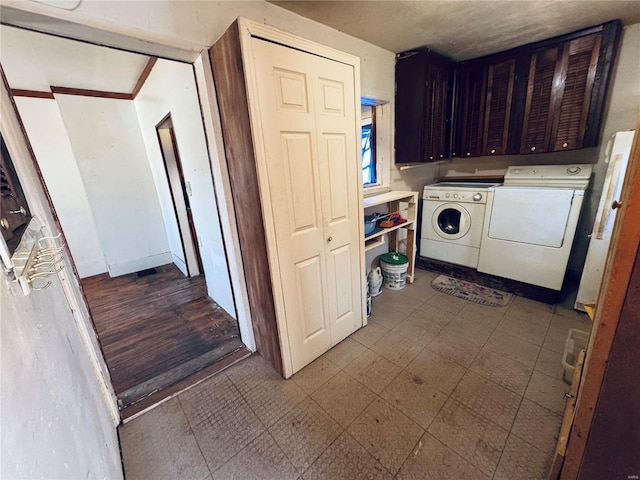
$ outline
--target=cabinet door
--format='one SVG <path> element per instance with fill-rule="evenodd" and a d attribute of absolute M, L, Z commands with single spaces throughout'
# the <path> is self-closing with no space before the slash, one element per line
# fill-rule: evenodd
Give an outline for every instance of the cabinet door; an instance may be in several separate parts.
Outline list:
<path fill-rule="evenodd" d="M 424 110 L 425 123 L 423 143 L 425 156 L 428 161 L 437 161 L 449 157 L 450 150 L 451 93 L 453 66 L 449 61 L 436 55 L 430 54 L 428 60 L 426 82 L 426 90 Z"/>
<path fill-rule="evenodd" d="M 12 253 L 18 245 L 22 233 L 26 227 L 30 218 L 29 210 L 13 166 L 11 159 L 5 146 L 4 139 L 1 143 L 0 170 L 0 228 L 3 237 L 11 253 Z"/>
<path fill-rule="evenodd" d="M 520 154 L 548 152 L 558 89 L 554 89 L 554 81 L 561 57 L 562 47 L 557 45 L 542 50 L 534 51 L 531 57 L 522 135 L 520 147 Z"/>
<path fill-rule="evenodd" d="M 264 149 L 269 190 L 262 192 L 262 206 L 270 211 L 276 238 L 269 246 L 277 252 L 278 264 L 271 267 L 280 274 L 277 294 L 282 296 L 293 372 L 297 371 L 361 326 L 362 322 L 361 281 L 358 192 L 358 161 L 353 67 L 276 44 L 253 38 L 252 43 L 260 117 L 261 143 Z"/>
<path fill-rule="evenodd" d="M 409 163 L 426 161 L 424 146 L 425 129 L 425 120 L 424 111 L 426 87 L 426 52 L 416 51 L 398 55 L 396 62 L 396 88 L 395 111 L 395 135 L 396 163 Z"/>
<path fill-rule="evenodd" d="M 512 58 L 502 62 L 489 65 L 487 75 L 487 87 L 483 139 L 483 155 L 506 154 L 512 102 L 515 76 L 516 59 Z"/>
<path fill-rule="evenodd" d="M 556 110 L 553 123 L 551 146 L 552 151 L 576 149 L 581 148 L 583 142 L 600 49 L 601 34 L 597 33 L 569 41 L 564 44 L 561 62 L 558 72 Z"/>
<path fill-rule="evenodd" d="M 483 129 L 486 85 L 486 71 L 483 65 L 476 62 L 463 65 L 460 71 L 460 87 L 458 91 L 460 102 L 458 112 L 458 119 L 459 129 L 457 147 L 457 154 L 461 157 L 473 157 L 480 156 L 482 152 Z"/>

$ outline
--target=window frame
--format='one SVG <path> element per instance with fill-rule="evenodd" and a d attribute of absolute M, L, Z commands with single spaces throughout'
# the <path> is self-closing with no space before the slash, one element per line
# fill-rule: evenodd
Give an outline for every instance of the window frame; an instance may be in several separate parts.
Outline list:
<path fill-rule="evenodd" d="M 361 107 L 371 107 L 371 119 L 373 134 L 373 144 L 372 153 L 375 157 L 376 181 L 377 182 L 365 185 L 363 183 L 363 177 L 361 181 L 364 196 L 370 196 L 390 191 L 391 175 L 391 167 L 393 151 L 392 139 L 393 137 L 392 104 L 391 102 L 370 97 L 361 97 Z M 363 116 L 360 123 L 363 126 L 368 123 L 368 116 L 366 123 Z M 359 156 L 360 160 L 360 165 L 362 165 L 362 149 Z"/>

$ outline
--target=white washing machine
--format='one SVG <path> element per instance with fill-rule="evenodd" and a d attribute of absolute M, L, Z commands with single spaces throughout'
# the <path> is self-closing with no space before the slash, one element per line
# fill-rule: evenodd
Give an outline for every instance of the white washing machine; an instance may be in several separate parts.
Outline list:
<path fill-rule="evenodd" d="M 592 165 L 509 166 L 503 185 L 488 189 L 485 219 L 478 265 L 478 271 L 556 290 L 561 290 L 574 238 L 585 190 L 588 186 L 592 170 Z"/>
<path fill-rule="evenodd" d="M 488 189 L 497 184 L 479 183 L 449 182 L 442 182 L 425 186 L 423 192 L 423 208 L 421 229 L 420 250 L 421 256 L 460 265 L 477 268 L 481 240 L 482 236 L 487 194 Z"/>

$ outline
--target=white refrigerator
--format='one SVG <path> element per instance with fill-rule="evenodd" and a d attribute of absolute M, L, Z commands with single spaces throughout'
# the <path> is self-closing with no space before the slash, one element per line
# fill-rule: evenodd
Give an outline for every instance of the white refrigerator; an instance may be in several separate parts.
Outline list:
<path fill-rule="evenodd" d="M 605 267 L 617 210 L 611 208 L 613 201 L 620 200 L 621 191 L 625 176 L 634 134 L 634 130 L 615 133 L 609 141 L 607 148 L 607 159 L 608 165 L 601 196 L 590 240 L 584 268 L 575 303 L 575 308 L 584 311 L 584 305 L 595 304 L 597 299 Z"/>

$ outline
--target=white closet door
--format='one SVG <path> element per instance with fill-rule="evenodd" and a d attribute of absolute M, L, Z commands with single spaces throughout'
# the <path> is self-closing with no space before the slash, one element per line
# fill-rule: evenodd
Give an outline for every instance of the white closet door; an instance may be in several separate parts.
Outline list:
<path fill-rule="evenodd" d="M 316 56 L 315 61 L 314 87 L 316 110 L 316 125 L 325 237 L 332 240 L 326 242 L 327 291 L 331 329 L 332 346 L 337 344 L 361 326 L 361 290 L 359 257 L 361 244 L 358 231 L 361 215 L 358 205 L 359 166 L 360 152 L 355 150 L 358 144 L 355 137 L 354 84 L 353 67 Z"/>
<path fill-rule="evenodd" d="M 361 326 L 360 278 L 357 194 L 358 190 L 353 79 L 353 67 L 313 55 L 254 38 L 252 44 L 258 88 L 258 97 L 272 213 L 293 371 L 297 371 Z"/>

